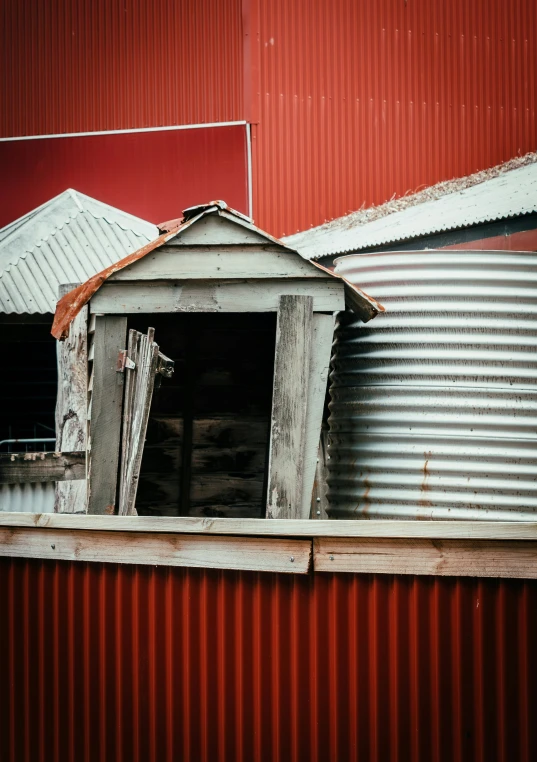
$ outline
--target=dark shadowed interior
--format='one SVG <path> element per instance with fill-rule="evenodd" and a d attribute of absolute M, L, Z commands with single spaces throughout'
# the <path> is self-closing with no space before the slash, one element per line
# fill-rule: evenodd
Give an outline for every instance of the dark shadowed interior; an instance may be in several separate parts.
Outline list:
<path fill-rule="evenodd" d="M 180 515 L 222 517 L 263 517 L 266 498 L 266 471 L 272 396 L 276 319 L 275 313 L 137 315 L 129 318 L 129 327 L 144 332 L 151 326 L 155 328 L 155 338 L 162 352 L 176 361 L 173 379 L 163 379 L 154 393 L 136 503 L 140 515 Z"/>

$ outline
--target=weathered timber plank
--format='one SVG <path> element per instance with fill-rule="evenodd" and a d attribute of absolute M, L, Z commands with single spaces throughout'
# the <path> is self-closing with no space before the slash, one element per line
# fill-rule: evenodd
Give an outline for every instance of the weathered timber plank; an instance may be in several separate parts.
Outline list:
<path fill-rule="evenodd" d="M 304 455 L 308 390 L 312 333 L 312 297 L 296 295 L 284 295 L 280 297 L 277 322 L 269 461 L 266 517 L 274 519 L 281 518 L 300 518 L 302 513 Z"/>
<path fill-rule="evenodd" d="M 15 528 L 0 528 L 0 556 L 78 561 L 157 565 L 295 573 L 305 574 L 309 570 L 311 555 L 311 542 L 307 540 L 274 539 L 241 537 L 211 537 L 195 535 L 138 533 L 118 532 Z"/>
<path fill-rule="evenodd" d="M 52 482 L 70 480 L 85 480 L 86 451 L 82 452 L 66 452 L 0 453 L 0 484 Z"/>
<path fill-rule="evenodd" d="M 480 539 L 503 540 L 537 540 L 537 522 L 450 521 L 344 520 L 322 520 L 318 521 L 285 519 L 281 520 L 183 517 L 131 517 L 84 515 L 82 506 L 78 514 L 34 514 L 22 512 L 0 512 L 0 526 L 42 527 L 76 529 L 166 533 L 194 533 L 218 535 L 284 536 L 290 537 L 361 538 L 456 539 L 475 540 Z"/>
<path fill-rule="evenodd" d="M 314 542 L 314 571 L 336 572 L 457 576 L 522 578 L 537 579 L 537 542 L 533 541 L 424 539 L 316 538 Z"/>
<path fill-rule="evenodd" d="M 232 278 L 246 279 L 303 278 L 327 279 L 325 273 L 293 253 L 268 249 L 268 247 L 250 246 L 248 250 L 234 246 L 218 251 L 200 246 L 181 250 L 176 246 L 167 246 L 159 249 L 130 266 L 114 274 L 108 281 L 157 280 L 177 279 L 182 280 L 202 279 L 217 280 Z"/>
<path fill-rule="evenodd" d="M 90 301 L 90 312 L 110 314 L 129 314 L 153 312 L 159 313 L 176 312 L 277 312 L 280 294 L 309 296 L 313 298 L 313 312 L 332 312 L 344 309 L 345 305 L 343 284 L 333 279 L 305 280 L 287 280 L 215 281 L 211 282 L 189 281 L 170 283 L 154 282 L 149 289 L 142 283 L 105 283 Z"/>
<path fill-rule="evenodd" d="M 300 517 L 306 519 L 310 517 L 312 494 L 315 478 L 318 456 L 319 443 L 328 378 L 335 323 L 335 315 L 314 314 L 310 368 L 307 392 L 307 403 L 306 426 L 304 450 L 304 463 L 302 504 Z"/>
<path fill-rule="evenodd" d="M 107 315 L 97 317 L 95 331 L 95 357 L 93 366 L 94 380 L 92 396 L 90 425 L 91 439 L 89 478 L 88 513 L 97 514 L 113 514 L 115 507 L 123 394 L 124 374 L 116 372 L 118 352 L 126 347 L 127 318 Z"/>
<path fill-rule="evenodd" d="M 314 486 L 312 494 L 311 513 L 311 518 L 315 520 L 327 520 L 327 515 L 328 501 L 327 496 L 328 488 L 327 479 L 328 473 L 326 457 L 327 457 L 327 432 L 322 430 L 319 445 L 315 476 Z"/>
<path fill-rule="evenodd" d="M 58 375 L 58 387 L 56 409 L 56 449 L 60 452 L 85 452 L 87 443 L 88 346 L 88 307 L 85 305 L 70 325 L 69 335 L 65 341 L 57 343 Z M 78 505 L 87 503 L 87 485 L 85 471 L 83 475 L 76 477 L 76 481 L 58 481 L 55 488 L 55 500 L 54 511 L 58 513 L 73 512 Z M 59 285 L 59 298 L 61 298 L 78 284 Z"/>

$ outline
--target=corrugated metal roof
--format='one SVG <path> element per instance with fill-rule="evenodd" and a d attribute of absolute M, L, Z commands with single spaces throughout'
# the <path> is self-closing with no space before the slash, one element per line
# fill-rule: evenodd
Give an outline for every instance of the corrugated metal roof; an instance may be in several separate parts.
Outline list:
<path fill-rule="evenodd" d="M 303 256 L 309 259 L 352 252 L 387 244 L 415 239 L 422 236 L 517 216 L 537 211 L 537 154 L 532 154 L 525 165 L 502 171 L 502 165 L 491 178 L 486 172 L 476 174 L 477 183 L 467 183 L 467 178 L 439 185 L 418 194 L 368 210 L 348 215 L 321 226 L 283 239 L 290 246 L 297 249 Z M 398 204 L 406 208 L 397 209 Z"/>
<path fill-rule="evenodd" d="M 0 230 L 0 313 L 41 313 L 54 312 L 58 296 L 58 284 L 83 282 L 97 272 L 116 262 L 158 236 L 158 229 L 152 224 L 70 189 Z"/>

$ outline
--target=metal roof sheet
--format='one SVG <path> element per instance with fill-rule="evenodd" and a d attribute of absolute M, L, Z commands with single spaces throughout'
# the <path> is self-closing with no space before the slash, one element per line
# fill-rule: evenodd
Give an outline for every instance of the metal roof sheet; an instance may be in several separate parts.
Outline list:
<path fill-rule="evenodd" d="M 385 214 L 382 207 L 348 215 L 316 228 L 284 238 L 284 242 L 296 249 L 305 257 L 309 259 L 352 252 L 392 243 L 405 241 L 444 231 L 458 229 L 506 218 L 518 216 L 537 211 L 537 156 L 528 164 L 504 171 L 500 165 L 497 175 L 483 178 L 469 187 L 458 187 L 458 181 L 453 182 L 454 191 L 445 193 L 443 186 L 441 197 L 434 197 L 434 188 L 416 195 L 415 201 L 412 197 L 401 199 L 407 207 L 393 212 L 394 202 L 387 202 Z M 367 222 L 368 212 L 372 212 L 377 218 Z"/>
<path fill-rule="evenodd" d="M 155 238 L 158 234 L 157 226 L 70 189 L 0 230 L 0 313 L 40 313 L 55 312 L 59 284 L 84 282 L 94 274 L 116 262 Z"/>

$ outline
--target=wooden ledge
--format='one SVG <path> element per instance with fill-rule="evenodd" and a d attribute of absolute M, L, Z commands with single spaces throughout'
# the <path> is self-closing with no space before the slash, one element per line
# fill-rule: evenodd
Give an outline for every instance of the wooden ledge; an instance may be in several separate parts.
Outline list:
<path fill-rule="evenodd" d="M 2 527 L 0 531 L 0 556 L 57 560 L 156 565 L 307 574 L 310 568 L 311 558 L 311 541 L 264 538 L 207 536 L 199 535 L 139 533 L 92 530 L 81 531 L 76 529 L 10 528 Z"/>
<path fill-rule="evenodd" d="M 359 573 L 521 578 L 537 579 L 537 523 L 361 521 L 322 521 L 123 517 L 59 514 L 0 513 L 0 556 L 60 560 L 138 564 L 263 571 L 306 574 L 310 569 L 313 554 L 313 571 Z"/>
<path fill-rule="evenodd" d="M 537 543 L 533 541 L 461 540 L 341 538 L 336 539 L 320 538 L 313 541 L 313 565 L 316 572 L 377 573 L 469 577 L 520 578 L 537 579 Z"/>
<path fill-rule="evenodd" d="M 300 538 L 328 537 L 434 539 L 537 540 L 537 522 L 448 521 L 342 520 L 240 519 L 226 518 L 115 516 L 76 514 L 38 514 L 0 511 L 0 527 L 15 527 L 96 530 L 153 533 L 172 533 L 210 535 L 235 535 Z"/>

